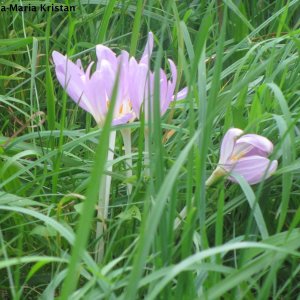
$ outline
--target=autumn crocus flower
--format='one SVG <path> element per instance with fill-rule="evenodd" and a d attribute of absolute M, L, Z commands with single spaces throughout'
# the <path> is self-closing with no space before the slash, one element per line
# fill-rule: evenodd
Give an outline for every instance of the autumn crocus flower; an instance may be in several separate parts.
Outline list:
<path fill-rule="evenodd" d="M 150 32 L 148 36 L 148 40 L 144 52 L 140 61 L 139 62 L 133 57 L 130 58 L 129 65 L 129 76 L 130 80 L 129 91 L 129 95 L 132 102 L 133 109 L 137 117 L 139 117 L 141 107 L 145 102 L 144 106 L 145 118 L 148 119 L 148 110 L 147 112 L 149 101 L 153 104 L 154 86 L 154 80 L 155 76 L 153 71 L 152 73 L 149 66 L 149 62 L 153 48 L 153 34 Z M 187 87 L 178 92 L 177 95 L 174 95 L 177 79 L 177 71 L 176 66 L 170 58 L 168 61 L 170 66 L 171 74 L 171 78 L 169 81 L 164 70 L 160 68 L 159 77 L 159 89 L 160 93 L 159 97 L 160 105 L 160 112 L 162 116 L 165 113 L 171 102 L 175 99 L 179 100 L 185 98 L 187 94 Z"/>
<path fill-rule="evenodd" d="M 123 124 L 135 118 L 128 95 L 128 71 L 129 55 L 126 51 L 122 51 L 118 57 L 109 47 L 98 45 L 96 47 L 97 60 L 98 59 L 95 72 L 91 73 L 93 62 L 91 62 L 85 71 L 82 65 L 81 61 L 77 60 L 76 65 L 65 56 L 54 50 L 52 55 L 55 66 L 56 75 L 59 81 L 73 101 L 74 101 L 82 108 L 91 114 L 94 118 L 99 126 L 103 125 L 107 113 L 115 82 L 118 76 L 117 96 L 114 113 L 113 125 Z"/>
<path fill-rule="evenodd" d="M 113 125 L 123 124 L 134 119 L 136 115 L 139 116 L 141 105 L 150 98 L 151 100 L 154 92 L 154 73 L 150 71 L 149 64 L 150 57 L 153 49 L 153 35 L 150 31 L 143 55 L 138 63 L 134 57 L 129 59 L 129 55 L 127 51 L 122 51 L 118 57 L 110 48 L 103 45 L 97 45 L 96 48 L 97 59 L 96 70 L 92 73 L 93 62 L 90 63 L 86 70 L 82 67 L 81 61 L 77 60 L 76 65 L 65 56 L 54 50 L 52 55 L 58 80 L 71 98 L 74 101 L 83 109 L 92 114 L 98 125 L 102 126 L 105 120 L 112 94 L 114 85 L 119 74 L 117 90 L 117 96 L 114 114 Z M 172 80 L 168 80 L 165 72 L 161 68 L 160 73 L 160 102 L 161 114 L 165 113 L 171 101 L 184 98 L 188 92 L 186 88 L 181 91 L 175 96 L 174 93 L 176 85 L 177 75 L 176 67 L 173 61 L 169 60 L 170 67 L 172 75 Z"/>
<path fill-rule="evenodd" d="M 247 134 L 243 135 L 243 131 L 236 128 L 232 128 L 227 131 L 222 142 L 218 166 L 207 181 L 206 184 L 208 186 L 224 175 L 229 174 L 228 179 L 236 183 L 235 177 L 229 175 L 231 171 L 243 177 L 250 185 L 255 184 L 263 180 L 268 178 L 276 171 L 278 163 L 277 160 L 270 161 L 267 157 L 273 152 L 273 144 L 266 138 L 262 136 L 254 134 Z"/>

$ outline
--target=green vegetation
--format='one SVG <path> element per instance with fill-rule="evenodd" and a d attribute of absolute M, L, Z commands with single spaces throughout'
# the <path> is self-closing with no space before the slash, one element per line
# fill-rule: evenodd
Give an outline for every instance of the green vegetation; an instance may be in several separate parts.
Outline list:
<path fill-rule="evenodd" d="M 79 0 L 74 2 L 66 1 L 66 5 L 76 5 L 76 12 L 0 12 L 0 299 L 241 299 L 296 299 L 300 293 L 300 206 L 300 133 L 299 129 L 300 111 L 300 1 L 240 1 L 236 0 L 182 1 Z M 55 50 L 67 55 L 74 61 L 80 57 L 85 68 L 91 60 L 96 60 L 95 45 L 102 43 L 119 53 L 123 49 L 140 59 L 150 30 L 154 33 L 155 44 L 151 62 L 152 70 L 162 68 L 170 74 L 167 58 L 171 58 L 179 68 L 177 91 L 187 85 L 190 89 L 186 99 L 174 102 L 162 119 L 159 114 L 159 94 L 155 93 L 154 120 L 145 125 L 144 119 L 113 127 L 117 131 L 114 161 L 106 163 L 110 127 L 109 119 L 100 130 L 91 116 L 71 101 L 56 79 L 51 54 Z M 205 182 L 217 165 L 222 137 L 230 127 L 242 128 L 245 132 L 261 134 L 274 143 L 272 158 L 278 160 L 278 169 L 271 178 L 251 187 L 241 176 L 236 184 L 225 179 L 206 189 Z M 109 212 L 104 235 L 96 238 L 96 206 L 101 174 L 112 175 Z M 132 176 L 128 178 L 128 165 L 120 129 L 131 129 L 132 149 Z M 149 169 L 144 167 L 144 126 L 148 126 L 151 153 Z M 105 244 L 104 258 L 98 263 L 95 259 L 95 246 L 100 238 Z M 43 1 L 21 1 L 39 6 Z M 186 216 L 180 219 L 179 213 L 186 206 Z M 127 184 L 132 184 L 132 193 L 127 193 Z M 113 163 L 112 172 L 107 172 L 107 165 Z M 5 4 L 18 3 L 5 0 Z M 108 119 L 113 118 L 111 109 Z"/>

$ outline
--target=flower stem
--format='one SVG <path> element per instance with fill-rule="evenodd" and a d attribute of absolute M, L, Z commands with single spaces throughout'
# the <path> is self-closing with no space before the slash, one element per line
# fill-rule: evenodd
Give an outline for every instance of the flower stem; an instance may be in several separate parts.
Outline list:
<path fill-rule="evenodd" d="M 95 258 L 98 263 L 102 260 L 104 253 L 104 235 L 106 226 L 105 221 L 107 220 L 108 214 L 109 201 L 111 181 L 111 175 L 103 175 L 104 177 L 101 185 L 99 190 L 98 211 L 97 217 L 98 217 L 96 232 L 96 238 L 98 241 L 96 245 L 95 254 Z M 114 157 L 114 151 L 115 145 L 116 131 L 111 131 L 109 139 L 109 148 L 108 152 L 107 161 L 108 162 L 112 161 Z M 112 164 L 107 169 L 108 173 L 112 171 Z"/>
<path fill-rule="evenodd" d="M 207 187 L 211 186 L 216 183 L 219 179 L 225 175 L 226 175 L 226 172 L 222 167 L 218 166 L 217 167 L 213 172 L 210 177 L 206 180 L 205 185 Z"/>
<path fill-rule="evenodd" d="M 131 132 L 130 128 L 125 128 L 121 129 L 122 138 L 123 138 L 125 154 L 128 158 L 126 159 L 127 169 L 126 174 L 127 178 L 133 177 L 132 176 L 132 160 L 131 137 Z M 128 195 L 130 195 L 132 190 L 132 185 L 129 183 L 127 183 L 127 187 Z"/>

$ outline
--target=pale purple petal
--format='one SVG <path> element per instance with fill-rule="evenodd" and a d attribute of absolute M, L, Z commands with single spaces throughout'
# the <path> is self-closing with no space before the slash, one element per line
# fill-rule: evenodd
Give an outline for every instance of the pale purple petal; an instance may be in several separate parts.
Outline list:
<path fill-rule="evenodd" d="M 172 76 L 172 80 L 169 81 L 168 86 L 168 98 L 171 98 L 173 95 L 175 90 L 177 79 L 177 70 L 176 66 L 172 60 L 170 59 L 168 59 L 168 63 L 169 61 Z"/>
<path fill-rule="evenodd" d="M 252 156 L 250 157 L 246 157 L 241 159 L 237 161 L 237 163 L 233 166 L 232 171 L 244 177 L 247 182 L 251 185 L 259 182 L 270 177 L 276 170 L 279 163 L 275 160 L 271 162 L 270 160 L 264 157 L 256 156 Z M 232 182 L 236 182 L 235 178 L 231 176 L 229 178 Z"/>
<path fill-rule="evenodd" d="M 270 141 L 266 138 L 262 136 L 254 134 L 246 134 L 238 139 L 236 143 L 237 146 L 243 144 L 247 145 L 251 145 L 252 147 L 251 151 L 247 152 L 247 156 L 255 155 L 258 155 L 266 157 L 273 151 L 273 145 L 271 141 Z"/>
<path fill-rule="evenodd" d="M 52 57 L 53 61 L 56 66 L 61 64 L 65 64 L 66 62 L 67 57 L 63 55 L 57 51 L 53 51 L 52 53 Z"/>
<path fill-rule="evenodd" d="M 121 55 L 118 56 L 118 63 L 120 66 L 120 72 L 118 86 L 119 92 L 122 99 L 128 98 L 128 94 L 129 74 L 129 54 L 127 51 L 123 51 L 122 50 Z"/>
<path fill-rule="evenodd" d="M 77 103 L 82 96 L 84 91 L 84 84 L 82 80 L 79 76 L 75 74 L 71 75 L 72 74 L 61 72 L 57 67 L 56 70 L 56 75 L 58 80 L 61 85 L 66 91 L 71 98 Z M 81 104 L 83 104 L 81 100 Z M 78 104 L 81 106 L 83 105 Z"/>
<path fill-rule="evenodd" d="M 77 59 L 76 64 L 79 68 L 79 69 L 83 71 L 83 68 L 82 63 L 80 59 Z"/>
<path fill-rule="evenodd" d="M 222 164 L 226 164 L 227 161 L 230 157 L 233 151 L 237 138 L 243 134 L 243 131 L 240 129 L 236 128 L 232 128 L 228 130 L 224 137 L 222 141 L 221 147 L 219 164 L 222 165 Z"/>
<path fill-rule="evenodd" d="M 117 69 L 117 61 L 116 54 L 109 48 L 101 44 L 96 46 L 96 52 L 98 61 L 97 64 L 97 69 L 100 69 L 103 60 L 108 61 L 111 65 L 112 68 L 115 73 Z"/>
<path fill-rule="evenodd" d="M 118 125 L 125 124 L 129 121 L 134 118 L 134 115 L 132 113 L 128 113 L 118 118 L 116 118 L 113 120 L 112 125 Z"/>
<path fill-rule="evenodd" d="M 84 75 L 84 73 L 82 69 L 67 58 L 67 57 L 56 51 L 53 51 L 52 56 L 55 67 L 59 69 L 60 71 L 65 73 L 67 71 L 72 74 L 74 73 L 77 75 Z"/>
<path fill-rule="evenodd" d="M 93 115 L 97 122 L 97 123 L 101 123 L 104 119 L 107 112 L 107 104 L 106 85 L 106 81 L 105 74 L 101 73 L 98 69 L 97 71 L 95 71 L 91 77 L 91 79 L 87 82 L 86 87 L 85 93 L 87 96 L 91 105 L 93 108 Z"/>
<path fill-rule="evenodd" d="M 249 153 L 251 153 L 253 150 L 254 149 L 252 145 L 247 143 L 239 143 L 238 145 L 237 141 L 234 147 L 233 151 L 230 157 L 231 162 L 232 161 L 235 161 L 241 158 L 246 156 L 250 156 Z M 253 154 L 261 156 L 257 153 L 258 154 Z"/>
<path fill-rule="evenodd" d="M 164 103 L 162 111 L 165 112 L 168 107 L 170 103 L 173 99 L 173 95 L 175 90 L 177 78 L 177 69 L 173 61 L 169 59 L 168 61 L 169 61 L 172 77 L 172 79 L 168 81 L 167 94 L 165 103 Z"/>
<path fill-rule="evenodd" d="M 166 111 L 170 103 L 171 99 L 168 99 L 167 96 L 168 82 L 167 77 L 165 73 L 161 68 L 160 71 L 160 86 L 159 90 L 160 94 L 160 100 L 159 98 L 160 104 L 160 112 L 162 116 Z"/>
<path fill-rule="evenodd" d="M 116 74 L 111 64 L 108 60 L 104 59 L 103 58 L 100 68 L 96 70 L 101 73 L 101 76 L 105 82 L 105 89 L 108 99 L 110 99 L 112 95 L 114 85 L 116 76 Z"/>
<path fill-rule="evenodd" d="M 95 62 L 91 62 L 88 66 L 85 73 L 85 80 L 88 80 L 90 77 L 91 69 L 94 63 Z"/>
<path fill-rule="evenodd" d="M 177 95 L 172 96 L 172 101 L 175 100 L 176 97 L 176 100 L 180 100 L 186 98 L 186 97 L 188 93 L 188 88 L 186 87 L 184 88 L 177 93 Z"/>
<path fill-rule="evenodd" d="M 148 38 L 143 54 L 141 59 L 140 62 L 141 63 L 148 65 L 149 63 L 150 58 L 152 53 L 154 43 L 152 31 L 148 33 Z"/>
<path fill-rule="evenodd" d="M 85 94 L 84 93 L 85 87 L 84 80 L 85 76 L 83 71 L 81 70 L 79 66 L 73 63 L 65 56 L 55 51 L 54 51 L 52 55 L 55 66 L 56 75 L 58 80 L 67 93 L 71 98 L 74 101 L 82 108 L 87 111 L 91 113 L 93 109 L 89 104 Z"/>
<path fill-rule="evenodd" d="M 143 104 L 143 103 L 145 95 L 147 92 L 147 90 L 145 90 L 146 84 L 147 74 L 149 71 L 146 65 L 144 64 L 138 64 L 134 58 L 131 58 L 129 64 L 129 97 L 131 101 L 133 110 L 138 118 L 140 114 L 141 105 Z"/>
<path fill-rule="evenodd" d="M 129 61 L 129 76 L 131 76 L 131 77 L 135 75 L 136 71 L 136 68 L 140 65 L 141 65 L 143 64 L 138 64 L 135 58 L 133 57 L 131 57 Z M 144 64 L 143 65 L 143 66 L 147 67 Z"/>
<path fill-rule="evenodd" d="M 142 85 L 141 84 L 137 84 L 137 74 L 139 70 L 139 66 L 137 62 L 134 57 L 131 57 L 129 63 L 129 92 L 129 97 L 132 104 L 132 107 L 136 115 L 139 116 L 140 108 L 142 102 L 143 94 L 143 89 L 141 89 Z M 142 90 L 141 91 L 141 92 L 138 91 Z"/>

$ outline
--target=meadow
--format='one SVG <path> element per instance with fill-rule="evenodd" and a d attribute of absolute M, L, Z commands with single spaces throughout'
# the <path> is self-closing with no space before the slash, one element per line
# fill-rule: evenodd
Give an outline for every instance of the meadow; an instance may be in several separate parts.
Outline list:
<path fill-rule="evenodd" d="M 205 1 L 141 0 L 15 1 L 1 1 L 2 6 L 15 5 L 37 7 L 36 11 L 0 11 L 0 299 L 73 299 L 185 299 L 300 299 L 300 158 L 300 0 L 254 1 L 222 0 Z M 38 8 L 46 4 L 50 7 L 63 6 L 67 9 L 45 11 Z M 237 167 L 245 157 L 250 160 L 247 166 Z M 75 12 L 68 10 L 67 6 L 76 6 Z"/>

